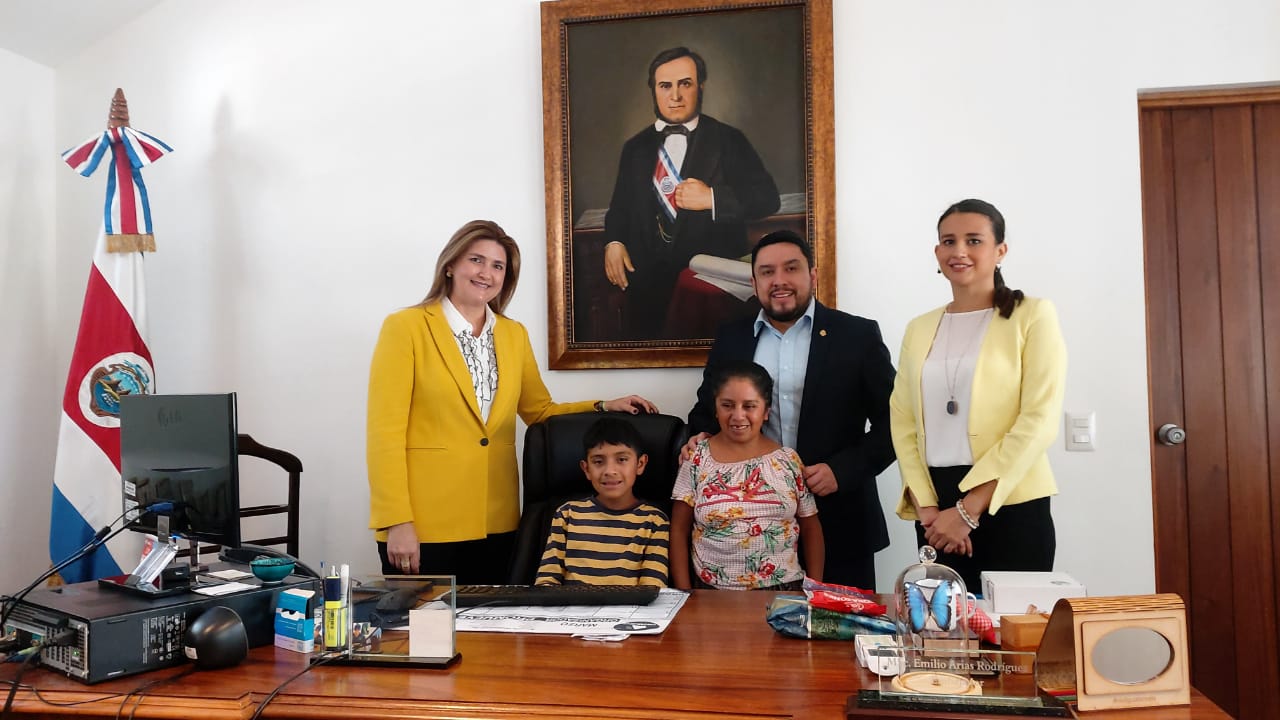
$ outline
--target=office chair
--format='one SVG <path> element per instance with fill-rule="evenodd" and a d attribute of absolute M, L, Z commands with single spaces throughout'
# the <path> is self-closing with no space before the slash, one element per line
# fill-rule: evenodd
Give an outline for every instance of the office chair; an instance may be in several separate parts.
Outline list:
<path fill-rule="evenodd" d="M 514 584 L 530 584 L 534 581 L 546 543 L 553 513 L 564 502 L 593 495 L 594 490 L 578 465 L 583 456 L 582 439 L 589 426 L 604 415 L 597 413 L 579 413 L 555 416 L 529 427 L 526 433 L 523 456 L 523 505 L 509 581 Z M 648 458 L 646 470 L 637 478 L 634 490 L 635 496 L 671 514 L 671 494 L 679 467 L 679 454 L 689 434 L 682 418 L 666 415 L 634 415 L 614 413 L 633 424 L 643 440 Z"/>

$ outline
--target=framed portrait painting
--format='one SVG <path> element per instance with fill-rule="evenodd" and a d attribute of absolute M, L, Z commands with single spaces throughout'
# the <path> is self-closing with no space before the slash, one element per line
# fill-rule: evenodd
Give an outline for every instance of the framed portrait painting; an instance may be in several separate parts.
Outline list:
<path fill-rule="evenodd" d="M 831 0 L 744 2 L 740 0 L 561 0 L 541 4 L 549 312 L 549 364 L 552 369 L 631 367 L 691 367 L 703 365 L 717 328 L 730 319 L 758 314 L 760 307 L 752 288 L 750 257 L 753 245 L 770 232 L 790 230 L 809 241 L 819 275 L 815 293 L 823 304 L 836 305 Z"/>

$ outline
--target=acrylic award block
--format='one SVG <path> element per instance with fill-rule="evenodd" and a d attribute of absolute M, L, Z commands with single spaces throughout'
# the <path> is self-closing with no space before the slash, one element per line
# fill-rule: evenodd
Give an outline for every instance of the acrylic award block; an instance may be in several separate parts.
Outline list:
<path fill-rule="evenodd" d="M 349 614 L 344 616 L 347 632 L 338 634 L 342 637 L 341 647 L 322 656 L 327 664 L 436 668 L 446 668 L 461 657 L 456 648 L 455 597 L 456 578 L 452 576 L 396 575 L 363 577 L 352 583 Z"/>
<path fill-rule="evenodd" d="M 875 689 L 865 689 L 849 699 L 847 717 L 890 717 L 898 713 L 980 712 L 990 714 L 1068 717 L 1066 706 L 1038 691 L 1033 672 L 1035 653 L 984 648 L 971 629 L 970 615 L 975 606 L 961 577 L 952 568 L 936 563 L 936 550 L 927 546 L 920 548 L 920 562 L 906 567 L 895 583 L 893 602 L 897 630 L 896 645 L 866 650 L 871 655 L 893 653 L 897 657 L 879 662 L 896 666 L 897 674 L 880 678 Z"/>

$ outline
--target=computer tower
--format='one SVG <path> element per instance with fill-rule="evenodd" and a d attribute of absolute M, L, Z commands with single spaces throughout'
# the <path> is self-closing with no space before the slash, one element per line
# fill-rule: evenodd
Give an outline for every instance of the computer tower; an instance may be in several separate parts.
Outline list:
<path fill-rule="evenodd" d="M 75 641 L 68 646 L 44 648 L 40 664 L 89 684 L 184 663 L 182 640 L 188 624 L 208 608 L 221 605 L 233 609 L 243 620 L 251 648 L 272 644 L 274 637 L 274 609 L 279 592 L 292 588 L 319 590 L 318 580 L 293 575 L 281 583 L 263 586 L 255 577 L 241 580 L 253 589 L 212 597 L 191 592 L 162 598 L 149 598 L 100 587 L 96 581 L 32 591 L 12 610 L 4 631 L 18 629 L 42 638 L 65 626 L 76 630 Z"/>

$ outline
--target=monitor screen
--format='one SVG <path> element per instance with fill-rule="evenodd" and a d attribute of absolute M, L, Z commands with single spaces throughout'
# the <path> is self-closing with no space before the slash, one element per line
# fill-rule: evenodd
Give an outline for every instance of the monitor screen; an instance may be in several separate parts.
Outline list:
<path fill-rule="evenodd" d="M 230 547 L 240 546 L 240 531 L 236 409 L 235 394 L 194 395 L 123 395 L 120 410 L 121 475 L 124 512 L 159 502 L 174 502 L 169 531 L 187 538 Z M 157 533 L 157 514 L 149 513 L 138 518 L 131 527 L 142 532 Z"/>

